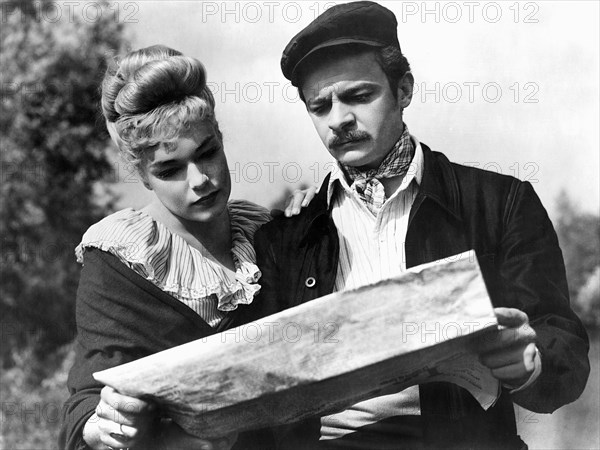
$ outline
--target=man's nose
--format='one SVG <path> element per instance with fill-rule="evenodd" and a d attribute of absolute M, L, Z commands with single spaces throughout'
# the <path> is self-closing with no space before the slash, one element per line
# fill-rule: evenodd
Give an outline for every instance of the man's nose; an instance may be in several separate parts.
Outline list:
<path fill-rule="evenodd" d="M 206 173 L 205 169 L 202 165 L 198 164 L 189 164 L 188 169 L 187 176 L 189 184 L 192 189 L 197 189 L 202 187 L 209 179 L 208 175 Z"/>
<path fill-rule="evenodd" d="M 333 101 L 331 107 L 328 125 L 331 130 L 337 133 L 345 131 L 348 128 L 355 123 L 355 117 L 351 109 L 351 107 L 339 101 Z"/>

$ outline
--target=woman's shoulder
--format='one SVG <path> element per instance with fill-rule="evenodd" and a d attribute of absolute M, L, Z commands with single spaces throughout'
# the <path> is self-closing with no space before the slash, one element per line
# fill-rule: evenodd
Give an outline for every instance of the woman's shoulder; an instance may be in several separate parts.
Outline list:
<path fill-rule="evenodd" d="M 87 229 L 75 251 L 78 262 L 83 263 L 85 249 L 93 247 L 127 260 L 134 259 L 141 249 L 154 240 L 157 230 L 156 222 L 149 216 L 141 211 L 137 211 L 132 208 L 127 208 L 109 215 Z"/>

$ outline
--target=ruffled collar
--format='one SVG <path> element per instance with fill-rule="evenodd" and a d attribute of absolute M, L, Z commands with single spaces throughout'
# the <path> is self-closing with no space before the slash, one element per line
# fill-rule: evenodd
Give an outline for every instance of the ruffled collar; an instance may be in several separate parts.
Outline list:
<path fill-rule="evenodd" d="M 76 250 L 77 261 L 83 264 L 85 248 L 92 247 L 111 253 L 117 257 L 130 268 L 168 293 L 185 303 L 201 315 L 208 314 L 205 300 L 216 297 L 216 309 L 223 312 L 235 310 L 239 304 L 250 304 L 260 289 L 258 282 L 262 273 L 256 265 L 256 256 L 253 246 L 254 232 L 271 218 L 266 209 L 245 201 L 232 200 L 228 204 L 230 215 L 232 242 L 232 254 L 235 267 L 235 274 L 225 268 L 211 257 L 188 244 L 181 236 L 171 232 L 168 228 L 145 213 L 129 208 L 114 213 L 91 227 L 84 235 Z"/>

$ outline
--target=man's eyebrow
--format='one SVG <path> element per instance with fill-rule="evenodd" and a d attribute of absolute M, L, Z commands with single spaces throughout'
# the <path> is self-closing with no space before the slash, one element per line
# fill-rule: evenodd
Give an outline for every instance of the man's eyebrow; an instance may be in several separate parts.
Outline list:
<path fill-rule="evenodd" d="M 319 90 L 315 90 L 315 97 L 308 97 L 307 103 L 321 103 L 327 101 L 331 98 L 333 92 L 338 96 L 344 98 L 350 96 L 355 95 L 360 92 L 367 90 L 373 90 L 378 88 L 379 84 L 374 82 L 366 81 L 358 81 L 346 87 L 333 86 L 333 89 L 329 90 L 323 95 L 319 94 Z"/>
<path fill-rule="evenodd" d="M 360 82 L 362 83 L 350 86 L 338 93 L 338 97 L 339 96 L 343 98 L 350 97 L 359 93 L 366 91 L 371 91 L 377 88 L 377 84 L 369 82 Z"/>
<path fill-rule="evenodd" d="M 328 95 L 326 96 L 317 96 L 312 98 L 308 98 L 306 102 L 308 106 L 318 106 L 323 104 L 330 100 L 331 96 L 332 95 Z"/>
<path fill-rule="evenodd" d="M 331 98 L 331 91 L 328 91 L 324 94 L 320 94 L 319 90 L 315 89 L 311 94 L 315 95 L 313 96 L 307 96 L 307 103 L 322 103 L 326 101 L 330 98 Z"/>

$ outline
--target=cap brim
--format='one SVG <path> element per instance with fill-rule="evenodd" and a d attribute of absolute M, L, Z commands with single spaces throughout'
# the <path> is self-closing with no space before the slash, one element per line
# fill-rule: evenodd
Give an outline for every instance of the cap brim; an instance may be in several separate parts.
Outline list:
<path fill-rule="evenodd" d="M 311 55 L 320 50 L 324 48 L 336 46 L 341 45 L 356 44 L 360 44 L 365 45 L 376 47 L 384 47 L 390 44 L 378 41 L 344 37 L 324 42 L 315 47 L 302 58 L 296 64 L 292 70 L 291 77 L 292 85 L 297 86 L 297 75 L 298 69 L 303 62 Z"/>

